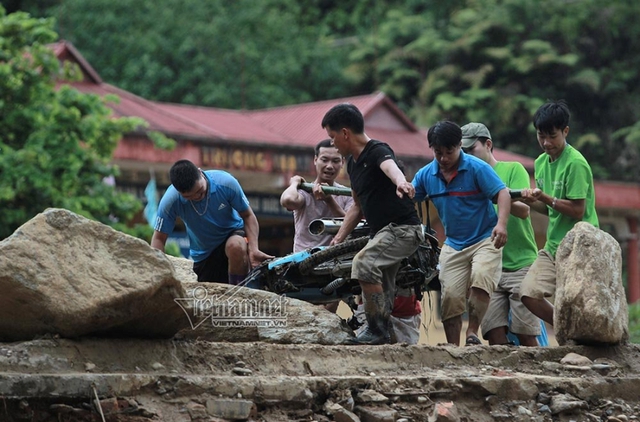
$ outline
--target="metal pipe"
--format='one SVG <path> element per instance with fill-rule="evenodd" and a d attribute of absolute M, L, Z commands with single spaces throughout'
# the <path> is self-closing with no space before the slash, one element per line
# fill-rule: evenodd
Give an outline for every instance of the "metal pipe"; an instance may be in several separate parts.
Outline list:
<path fill-rule="evenodd" d="M 333 186 L 321 185 L 322 191 L 326 194 L 331 195 L 348 196 L 352 196 L 351 188 L 342 188 Z M 310 193 L 312 192 L 314 184 L 312 183 L 301 183 L 298 188 Z"/>
<path fill-rule="evenodd" d="M 343 219 L 336 219 L 324 218 L 322 219 L 318 219 L 311 221 L 308 227 L 309 232 L 314 235 L 328 234 L 333 235 L 337 234 L 340 228 L 343 223 Z M 366 223 L 364 221 L 360 221 L 354 230 L 363 229 Z"/>

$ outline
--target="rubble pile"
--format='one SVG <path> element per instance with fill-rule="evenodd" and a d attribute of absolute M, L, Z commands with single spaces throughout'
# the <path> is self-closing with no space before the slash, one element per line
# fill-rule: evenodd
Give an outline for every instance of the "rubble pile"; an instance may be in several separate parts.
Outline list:
<path fill-rule="evenodd" d="M 585 307 L 584 300 L 594 301 L 594 297 L 576 295 L 586 282 L 599 283 L 597 298 L 615 311 L 608 321 L 592 321 L 592 327 L 606 327 L 590 337 L 559 312 L 562 346 L 545 348 L 471 346 L 467 347 L 418 345 L 352 346 L 342 345 L 352 335 L 339 316 L 313 305 L 261 291 L 226 285 L 195 282 L 190 261 L 168 257 L 141 241 L 64 210 L 50 209 L 34 218 L 0 243 L 0 340 L 0 421 L 69 422 L 232 421 L 445 422 L 468 421 L 631 421 L 640 419 L 640 345 L 626 344 L 626 304 L 616 271 L 618 254 L 601 232 L 578 226 L 559 257 L 575 270 L 562 274 L 564 309 Z M 279 324 L 226 324 L 228 305 L 255 319 L 267 307 Z M 615 276 L 588 280 L 600 265 Z M 593 255 L 588 266 L 579 262 Z"/>

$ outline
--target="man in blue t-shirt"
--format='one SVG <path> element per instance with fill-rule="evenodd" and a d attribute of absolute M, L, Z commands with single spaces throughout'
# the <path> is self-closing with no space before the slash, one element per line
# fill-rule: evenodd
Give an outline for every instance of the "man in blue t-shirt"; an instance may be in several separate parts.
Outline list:
<path fill-rule="evenodd" d="M 168 236 L 174 229 L 177 217 L 181 218 L 185 225 L 190 243 L 190 254 L 194 262 L 193 270 L 201 281 L 237 284 L 244 280 L 251 266 L 256 266 L 264 260 L 272 257 L 259 250 L 258 245 L 259 225 L 246 197 L 237 180 L 227 172 L 216 170 L 203 171 L 188 160 L 179 160 L 170 169 L 171 184 L 163 196 L 158 207 L 151 247 L 164 251 Z"/>
<path fill-rule="evenodd" d="M 428 142 L 436 159 L 418 171 L 414 178 L 415 200 L 431 199 L 445 228 L 446 239 L 440 254 L 440 279 L 442 287 L 442 319 L 448 343 L 459 345 L 462 322 L 468 296 L 468 313 L 469 321 L 466 333 L 466 345 L 482 344 L 478 336 L 479 325 L 485 314 L 492 294 L 501 275 L 502 249 L 507 240 L 507 223 L 511 206 L 511 201 L 508 189 L 489 165 L 483 161 L 461 151 L 462 132 L 459 126 L 450 121 L 439 122 L 428 130 Z M 498 204 L 498 216 L 494 210 L 493 201 Z"/>

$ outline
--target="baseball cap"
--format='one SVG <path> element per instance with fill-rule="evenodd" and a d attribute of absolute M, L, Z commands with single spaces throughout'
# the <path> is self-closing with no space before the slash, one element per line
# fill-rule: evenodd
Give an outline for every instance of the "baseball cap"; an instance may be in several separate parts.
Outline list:
<path fill-rule="evenodd" d="M 462 148 L 469 148 L 473 146 L 479 137 L 487 138 L 491 139 L 491 135 L 488 129 L 484 124 L 475 122 L 471 122 L 461 127 L 462 133 Z"/>

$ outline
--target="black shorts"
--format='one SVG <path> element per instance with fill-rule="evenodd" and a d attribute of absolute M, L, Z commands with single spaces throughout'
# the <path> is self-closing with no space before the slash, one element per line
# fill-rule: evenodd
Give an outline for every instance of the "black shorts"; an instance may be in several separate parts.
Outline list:
<path fill-rule="evenodd" d="M 208 257 L 203 260 L 198 262 L 194 262 L 193 269 L 197 276 L 199 282 L 215 282 L 227 284 L 229 282 L 228 273 L 228 259 L 225 253 L 226 240 L 233 235 L 244 237 L 246 236 L 245 230 L 235 230 L 229 235 L 225 241 L 220 244 Z"/>

